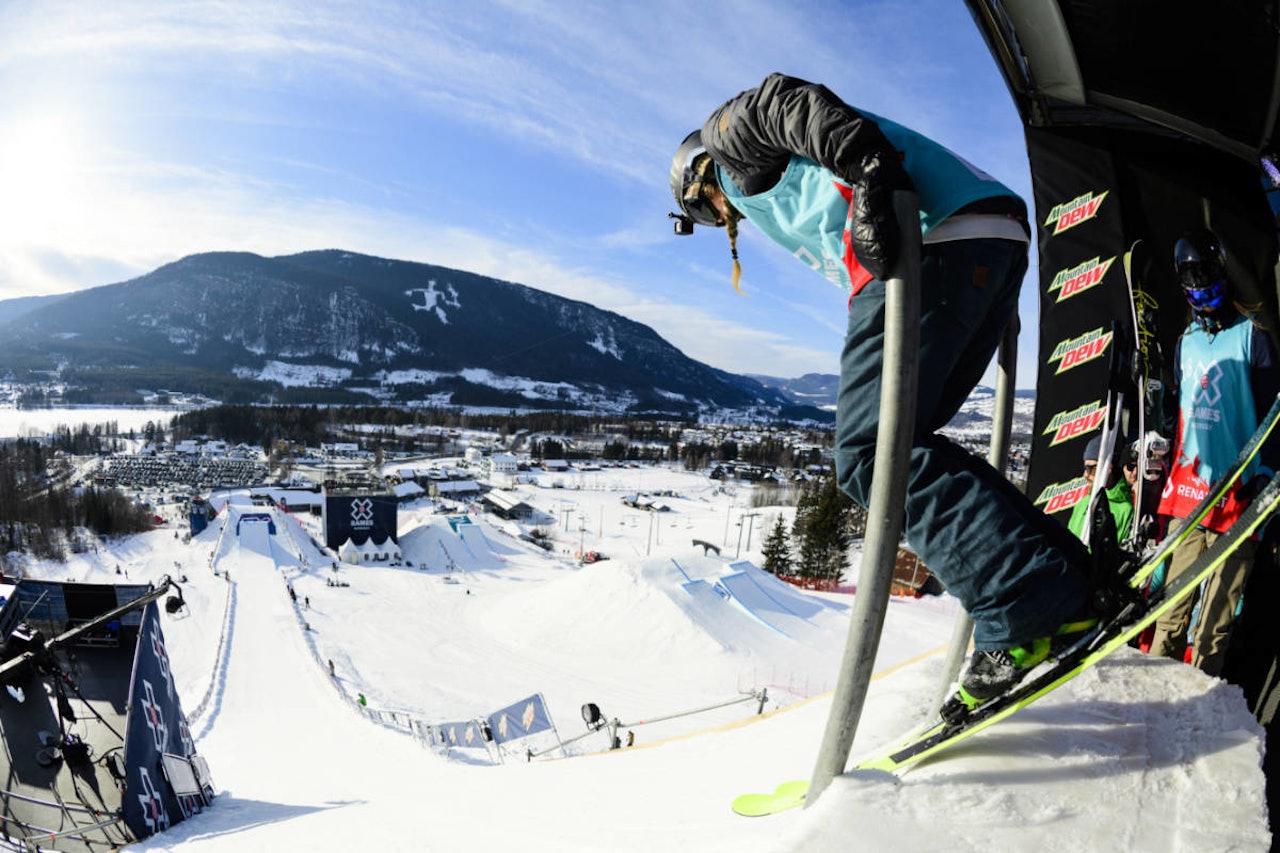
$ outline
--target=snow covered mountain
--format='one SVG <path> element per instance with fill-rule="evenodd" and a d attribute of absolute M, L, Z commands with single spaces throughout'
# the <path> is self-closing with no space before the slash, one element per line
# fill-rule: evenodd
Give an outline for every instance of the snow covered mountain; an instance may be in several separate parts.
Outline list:
<path fill-rule="evenodd" d="M 826 411 L 835 411 L 839 385 L 839 375 L 811 373 L 794 379 L 789 379 L 753 374 L 748 376 L 766 387 L 778 391 L 798 406 L 813 406 Z M 984 441 L 989 437 L 996 400 L 996 390 L 979 384 L 947 426 L 948 434 L 978 437 Z M 1032 390 L 1015 391 L 1012 425 L 1012 432 L 1015 438 L 1028 437 L 1033 429 L 1035 394 Z"/>
<path fill-rule="evenodd" d="M 373 403 L 576 409 L 586 411 L 686 414 L 725 408 L 776 415 L 818 416 L 814 409 L 792 413 L 789 397 L 752 379 L 723 372 L 689 358 L 648 327 L 608 311 L 518 284 L 438 266 L 328 250 L 271 258 L 245 253 L 212 253 L 189 256 L 131 281 L 94 288 L 6 313 L 0 302 L 0 359 L 15 372 L 57 371 L 61 380 L 109 395 L 146 387 L 193 391 L 226 400 Z"/>
<path fill-rule="evenodd" d="M 747 375 L 768 388 L 776 389 L 784 394 L 795 403 L 811 405 L 834 411 L 839 387 L 839 377 L 835 374 L 810 373 L 793 379 L 752 374 Z"/>

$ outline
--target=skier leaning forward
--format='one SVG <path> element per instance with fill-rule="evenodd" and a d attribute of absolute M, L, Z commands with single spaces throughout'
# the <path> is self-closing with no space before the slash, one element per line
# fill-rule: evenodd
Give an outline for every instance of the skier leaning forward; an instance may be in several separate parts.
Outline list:
<path fill-rule="evenodd" d="M 677 233 L 691 234 L 694 224 L 727 228 L 734 260 L 733 284 L 738 285 L 737 225 L 744 218 L 850 294 L 848 327 L 841 360 L 835 455 L 840 486 L 855 502 L 867 507 L 874 463 L 883 354 L 885 279 L 900 244 L 891 198 L 896 189 L 915 189 L 919 202 L 922 240 L 919 391 L 906 501 L 905 533 L 909 543 L 974 619 L 975 652 L 961 680 L 959 699 L 972 708 L 1010 688 L 1063 641 L 1094 626 L 1086 554 L 1078 540 L 1037 508 L 990 465 L 936 433 L 958 410 L 984 372 L 1016 308 L 1029 242 L 1025 203 L 1008 188 L 928 138 L 888 120 L 852 108 L 822 86 L 776 73 L 722 105 L 677 149 L 671 171 Z"/>

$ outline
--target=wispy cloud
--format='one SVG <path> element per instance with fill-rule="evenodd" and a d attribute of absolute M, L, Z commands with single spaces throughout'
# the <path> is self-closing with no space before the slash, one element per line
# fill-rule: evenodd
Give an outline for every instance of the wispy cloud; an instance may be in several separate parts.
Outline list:
<path fill-rule="evenodd" d="M 166 58 L 180 57 L 185 65 L 207 65 L 265 86 L 300 88 L 340 85 L 362 89 L 368 96 L 407 95 L 423 109 L 440 111 L 498 133 L 551 148 L 606 169 L 622 171 L 639 180 L 651 180 L 654 155 L 671 147 L 671 128 L 692 125 L 726 96 L 759 81 L 768 70 L 831 71 L 854 84 L 877 75 L 885 57 L 872 38 L 848 51 L 835 52 L 825 26 L 846 28 L 855 44 L 860 20 L 888 14 L 884 4 L 798 3 L 781 10 L 777 3 L 727 0 L 702 4 L 695 11 L 679 0 L 653 0 L 643 3 L 486 3 L 272 2 L 246 2 L 193 2 L 44 3 L 0 13 L 0 69 L 35 59 L 53 60 L 74 55 L 79 62 L 123 70 L 157 68 Z"/>
<path fill-rule="evenodd" d="M 725 301 L 729 263 L 723 236 L 670 244 L 666 166 L 676 141 L 724 99 L 778 69 L 823 82 L 853 102 L 931 133 L 1008 182 L 1026 181 L 1019 130 L 984 50 L 969 52 L 961 69 L 950 41 L 969 16 L 955 0 L 709 0 L 694 7 L 681 0 L 635 2 L 508 0 L 462 2 L 117 0 L 111 3 L 48 0 L 0 5 L 0 127 L 37 108 L 78 114 L 82 158 L 64 204 L 48 204 L 42 218 L 25 216 L 0 189 L 0 218 L 20 226 L 0 231 L 0 298 L 103 284 L 94 275 L 140 273 L 191 252 L 227 249 L 273 254 L 332 247 L 464 268 L 591 302 L 649 324 L 693 357 L 727 368 L 788 375 L 830 362 L 844 325 L 839 296 L 820 280 L 792 283 L 808 273 L 749 227 L 741 238 L 750 300 Z M 983 75 L 1001 89 L 972 95 L 967 81 Z"/>

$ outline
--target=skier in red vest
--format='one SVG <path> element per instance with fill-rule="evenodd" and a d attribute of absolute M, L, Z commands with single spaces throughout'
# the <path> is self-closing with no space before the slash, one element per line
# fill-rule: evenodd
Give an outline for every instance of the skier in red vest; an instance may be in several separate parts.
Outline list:
<path fill-rule="evenodd" d="M 1160 514 L 1184 519 L 1252 435 L 1280 389 L 1280 363 L 1269 335 L 1253 319 L 1252 311 L 1233 301 L 1223 247 L 1217 236 L 1207 229 L 1196 229 L 1177 240 L 1174 253 L 1175 271 L 1193 316 L 1179 340 L 1174 364 L 1179 407 L 1172 466 L 1162 495 Z M 1203 592 L 1191 663 L 1210 675 L 1220 674 L 1234 616 L 1257 549 L 1255 540 L 1246 541 L 1208 579 Z M 1277 461 L 1276 441 L 1263 446 L 1259 459 L 1249 464 L 1236 485 L 1174 552 L 1169 561 L 1169 581 L 1178 576 L 1230 526 L 1274 472 Z M 1188 622 L 1197 597 L 1193 595 L 1157 620 L 1150 650 L 1156 654 L 1182 660 L 1187 644 Z"/>

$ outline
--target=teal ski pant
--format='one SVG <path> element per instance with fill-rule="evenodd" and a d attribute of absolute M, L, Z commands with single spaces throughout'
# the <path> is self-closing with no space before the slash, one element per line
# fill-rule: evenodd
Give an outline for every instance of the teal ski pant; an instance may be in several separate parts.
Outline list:
<path fill-rule="evenodd" d="M 1027 245 L 1003 239 L 975 239 L 924 245 L 922 253 L 919 389 L 905 510 L 905 536 L 910 546 L 973 618 L 976 650 L 1004 649 L 1049 634 L 1084 611 L 1090 588 L 1083 568 L 1089 559 L 1081 544 L 985 461 L 936 433 L 952 419 L 984 373 L 1017 307 L 1018 294 L 1027 263 Z M 885 285 L 873 279 L 850 302 L 848 330 L 842 354 L 835 456 L 840 487 L 859 505 L 868 506 L 875 458 L 883 357 Z"/>

